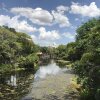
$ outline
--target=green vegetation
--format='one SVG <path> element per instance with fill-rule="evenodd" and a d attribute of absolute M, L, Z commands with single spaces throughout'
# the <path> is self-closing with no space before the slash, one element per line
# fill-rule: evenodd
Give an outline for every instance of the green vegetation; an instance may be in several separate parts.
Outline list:
<path fill-rule="evenodd" d="M 81 100 L 100 100 L 100 18 L 96 19 L 93 19 L 85 23 L 77 29 L 76 41 L 74 42 L 72 42 L 66 45 L 60 45 L 55 51 L 55 52 L 57 59 L 61 59 L 66 60 L 73 62 L 73 66 L 72 66 L 75 72 L 78 76 L 77 81 L 77 83 L 81 85 L 80 93 L 81 97 Z"/>
<path fill-rule="evenodd" d="M 36 69 L 36 65 L 38 61 L 38 55 L 37 57 L 36 52 L 40 51 L 39 50 L 39 47 L 33 43 L 32 39 L 28 35 L 24 33 L 16 32 L 15 29 L 11 28 L 6 27 L 8 26 L 2 26 L 4 27 L 0 27 L 0 73 L 3 73 L 4 72 L 16 70 L 20 68 L 23 69 L 34 69 L 34 70 Z"/>
<path fill-rule="evenodd" d="M 60 67 L 64 67 L 71 68 L 72 64 L 72 62 L 71 61 L 61 60 L 57 60 L 56 62 Z"/>
<path fill-rule="evenodd" d="M 80 90 L 79 88 L 81 100 L 100 100 L 100 18 L 96 19 L 93 19 L 87 22 L 82 25 L 77 29 L 77 33 L 75 42 L 68 43 L 67 45 L 61 45 L 56 48 L 46 47 L 41 47 L 41 48 L 33 43 L 32 39 L 27 34 L 23 33 L 17 32 L 12 28 L 4 27 L 6 26 L 0 27 L 0 73 L 3 72 L 11 71 L 15 70 L 24 69 L 30 70 L 31 69 L 36 70 L 37 68 L 37 64 L 39 59 L 37 55 L 37 52 L 40 51 L 44 54 L 46 55 L 50 55 L 50 58 L 56 58 L 58 63 L 62 64 L 63 66 L 65 65 L 69 67 L 70 66 L 73 68 L 78 77 L 77 78 L 77 84 L 79 84 L 80 88 Z"/>
<path fill-rule="evenodd" d="M 42 47 L 41 46 L 40 50 L 43 54 L 51 56 L 48 58 L 54 58 L 55 56 L 55 51 L 54 53 L 55 49 L 54 47 L 44 47 L 46 46 Z"/>

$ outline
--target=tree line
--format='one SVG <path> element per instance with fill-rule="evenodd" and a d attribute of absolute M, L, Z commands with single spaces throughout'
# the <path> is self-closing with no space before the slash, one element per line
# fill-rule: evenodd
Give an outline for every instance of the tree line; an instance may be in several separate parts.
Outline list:
<path fill-rule="evenodd" d="M 37 63 L 39 58 L 38 57 L 36 54 L 36 52 L 37 52 L 41 49 L 39 49 L 40 47 L 38 45 L 34 44 L 34 43 L 30 36 L 24 33 L 18 32 L 15 31 L 15 29 L 7 27 L 8 26 L 0 26 L 0 73 L 6 72 L 8 71 L 15 70 L 16 67 L 17 69 L 20 68 L 31 69 L 31 68 L 35 70 L 36 69 L 35 67 Z"/>

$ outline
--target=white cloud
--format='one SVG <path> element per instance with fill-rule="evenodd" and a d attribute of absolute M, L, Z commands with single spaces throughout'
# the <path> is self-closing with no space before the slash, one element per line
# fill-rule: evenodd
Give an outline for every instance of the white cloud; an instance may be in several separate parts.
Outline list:
<path fill-rule="evenodd" d="M 67 16 L 59 12 L 53 10 L 52 13 L 54 17 L 55 21 L 55 23 L 58 23 L 60 27 L 69 27 L 70 25 L 69 18 L 68 20 Z"/>
<path fill-rule="evenodd" d="M 60 39 L 60 36 L 58 31 L 54 30 L 50 31 L 45 31 L 47 30 L 43 27 L 42 26 L 39 30 L 40 34 L 39 33 L 39 38 L 43 40 L 55 40 Z"/>
<path fill-rule="evenodd" d="M 44 33 L 46 30 L 44 27 L 41 27 L 39 30 L 40 32 L 39 36 L 31 35 L 31 37 L 35 43 L 42 46 L 52 46 L 52 47 L 57 47 L 59 44 L 57 44 L 57 41 L 55 40 L 58 39 L 58 38 L 55 39 L 52 34 L 48 34 L 50 31 L 49 32 L 47 32 L 44 34 Z M 75 38 L 75 34 L 72 34 L 68 32 L 67 33 L 62 33 L 62 35 L 61 34 L 59 39 L 61 39 L 62 41 L 63 37 L 66 37 L 67 39 L 66 40 L 68 40 L 67 42 L 69 41 L 74 41 Z M 53 32 L 51 31 L 51 32 Z M 43 34 L 42 34 L 43 33 Z"/>
<path fill-rule="evenodd" d="M 49 12 L 50 11 L 45 10 L 41 8 L 31 9 L 33 8 L 21 8 L 15 7 L 17 8 L 12 8 L 11 11 L 13 13 L 23 16 L 27 18 L 34 23 L 40 25 L 50 25 L 52 23 L 53 17 Z"/>
<path fill-rule="evenodd" d="M 32 26 L 27 23 L 28 22 L 24 20 L 20 21 L 18 20 L 19 16 L 14 16 L 16 17 L 11 18 L 11 22 L 9 23 L 9 27 L 12 27 L 16 29 L 17 31 L 22 32 L 29 32 L 27 33 L 32 32 L 38 31 L 37 30 L 37 29 L 32 27 Z"/>
<path fill-rule="evenodd" d="M 65 13 L 70 9 L 66 6 L 61 5 L 57 7 L 56 6 L 56 10 L 52 10 L 52 14 L 54 18 L 54 24 L 59 24 L 59 27 L 69 27 L 70 25 L 69 19 L 68 18 Z"/>
<path fill-rule="evenodd" d="M 68 11 L 69 8 L 66 6 L 61 5 L 56 8 L 59 13 L 63 14 L 67 11 Z"/>
<path fill-rule="evenodd" d="M 34 34 L 30 35 L 34 42 L 39 45 L 44 46 L 51 46 L 56 47 L 59 45 L 56 44 L 56 40 L 61 39 L 61 37 L 58 31 L 56 30 L 46 31 L 45 27 L 40 27 L 38 30 L 39 33 L 36 37 Z"/>
<path fill-rule="evenodd" d="M 98 8 L 96 4 L 94 3 L 96 2 L 92 2 L 92 4 L 91 2 L 89 6 L 87 5 L 83 5 L 83 6 L 77 3 L 72 3 L 71 8 L 71 13 L 75 14 L 79 14 L 83 16 L 94 17 L 100 16 L 100 8 Z"/>
<path fill-rule="evenodd" d="M 38 37 L 33 34 L 30 35 L 32 39 L 34 42 L 34 43 L 38 44 L 39 41 L 37 40 L 39 40 Z"/>
<path fill-rule="evenodd" d="M 73 40 L 75 37 L 74 35 L 68 32 L 67 33 L 63 33 L 64 38 L 65 37 Z"/>
<path fill-rule="evenodd" d="M 36 40 L 38 38 L 36 36 L 32 34 L 33 35 L 30 35 L 33 40 Z"/>
<path fill-rule="evenodd" d="M 65 14 L 66 10 L 67 12 L 69 8 L 65 6 L 61 5 L 57 7 L 56 8 L 56 12 L 55 10 L 51 11 L 53 12 L 51 13 L 48 11 L 41 8 L 31 9 L 33 8 L 17 8 L 19 7 L 13 8 L 12 7 L 11 12 L 18 15 L 23 16 L 29 19 L 32 23 L 40 25 L 53 25 L 51 24 L 55 23 L 59 24 L 60 27 L 66 27 L 70 26 L 70 24 L 69 20 Z"/>
<path fill-rule="evenodd" d="M 8 24 L 10 20 L 10 17 L 6 15 L 7 16 L 3 15 L 0 15 L 0 24 L 1 26 L 5 25 L 9 25 Z"/>
<path fill-rule="evenodd" d="M 27 32 L 25 33 L 33 32 L 37 31 L 37 29 L 32 27 L 32 26 L 27 23 L 28 22 L 24 20 L 20 21 L 19 18 L 19 16 L 12 17 L 12 18 L 9 16 L 4 15 L 0 15 L 0 25 L 3 26 L 3 25 L 14 28 L 17 30 L 15 31 L 22 32 Z"/>
<path fill-rule="evenodd" d="M 40 39 L 40 37 L 36 36 L 32 34 L 33 35 L 30 35 L 33 41 L 37 44 L 41 46 L 48 46 L 57 47 L 59 45 L 54 42 L 56 41 L 51 41 L 50 39 L 46 40 Z"/>

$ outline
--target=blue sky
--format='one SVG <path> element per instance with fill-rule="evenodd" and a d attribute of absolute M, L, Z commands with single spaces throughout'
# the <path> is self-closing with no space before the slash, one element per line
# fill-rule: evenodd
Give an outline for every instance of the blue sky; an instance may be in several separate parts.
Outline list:
<path fill-rule="evenodd" d="M 24 32 L 30 35 L 34 42 L 42 46 L 54 46 L 62 44 L 66 44 L 70 42 L 75 40 L 75 36 L 77 27 L 79 27 L 81 24 L 94 17 L 100 17 L 100 0 L 0 0 L 0 25 L 6 25 L 8 26 L 16 29 L 16 31 L 20 32 Z"/>

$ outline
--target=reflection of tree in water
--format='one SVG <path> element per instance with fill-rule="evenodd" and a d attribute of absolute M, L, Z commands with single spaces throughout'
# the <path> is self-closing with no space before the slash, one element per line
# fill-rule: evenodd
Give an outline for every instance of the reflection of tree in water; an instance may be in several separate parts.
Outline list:
<path fill-rule="evenodd" d="M 40 65 L 43 66 L 48 65 L 51 61 L 51 59 L 41 59 L 40 61 Z"/>
<path fill-rule="evenodd" d="M 65 67 L 66 64 L 65 63 L 57 62 L 56 60 L 56 65 L 60 67 Z"/>
<path fill-rule="evenodd" d="M 33 74 L 29 72 L 23 71 L 25 72 L 18 72 L 14 74 L 14 73 L 10 75 L 5 75 L 0 78 L 0 100 L 20 100 L 20 98 L 29 92 L 30 86 L 30 85 L 33 81 Z"/>

